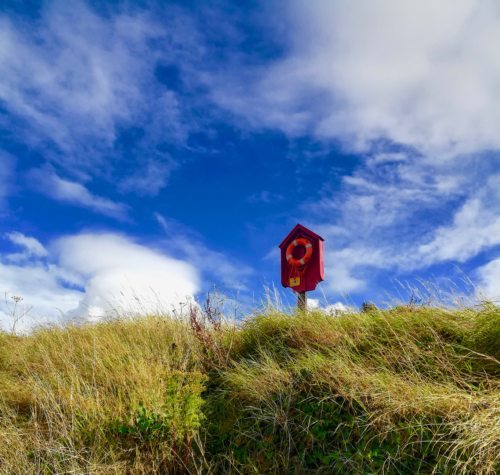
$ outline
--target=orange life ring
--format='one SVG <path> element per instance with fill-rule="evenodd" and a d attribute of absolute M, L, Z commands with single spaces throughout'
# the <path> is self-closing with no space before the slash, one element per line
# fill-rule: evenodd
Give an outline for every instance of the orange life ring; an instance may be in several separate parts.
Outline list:
<path fill-rule="evenodd" d="M 286 259 L 289 264 L 294 267 L 299 267 L 305 265 L 311 258 L 313 252 L 313 248 L 311 243 L 308 239 L 304 238 L 297 238 L 291 242 L 287 248 L 286 253 Z M 295 259 L 293 256 L 293 252 L 297 246 L 303 246 L 305 249 L 305 253 L 303 257 L 299 259 Z"/>

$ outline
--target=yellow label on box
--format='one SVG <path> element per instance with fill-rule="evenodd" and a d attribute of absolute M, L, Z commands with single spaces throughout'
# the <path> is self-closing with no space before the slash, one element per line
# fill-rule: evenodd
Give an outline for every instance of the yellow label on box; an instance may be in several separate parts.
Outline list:
<path fill-rule="evenodd" d="M 293 287 L 300 285 L 300 277 L 289 278 L 289 284 L 292 288 Z"/>

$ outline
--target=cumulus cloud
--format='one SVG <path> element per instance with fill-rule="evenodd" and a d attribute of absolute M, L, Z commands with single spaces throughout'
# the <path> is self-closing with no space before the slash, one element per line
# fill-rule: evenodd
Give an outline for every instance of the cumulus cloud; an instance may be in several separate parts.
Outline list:
<path fill-rule="evenodd" d="M 101 317 L 108 312 L 145 313 L 165 312 L 178 307 L 186 298 L 191 297 L 199 290 L 199 280 L 198 271 L 190 264 L 139 244 L 117 235 L 88 233 L 75 236 L 64 237 L 56 241 L 53 246 L 60 267 L 78 276 L 85 284 L 85 296 L 74 313 L 79 314 L 87 314 L 92 317 Z"/>
<path fill-rule="evenodd" d="M 326 284 L 330 289 L 342 294 L 347 294 L 353 292 L 359 292 L 365 289 L 366 285 L 363 273 L 361 269 L 369 267 L 384 267 L 386 258 L 381 249 L 371 249 L 367 246 L 360 245 L 357 247 L 345 247 L 338 249 L 333 249 L 326 252 L 325 259 L 325 264 L 329 271 L 330 278 Z"/>
<path fill-rule="evenodd" d="M 321 91 L 331 104 L 309 122 L 310 130 L 319 137 L 340 139 L 346 147 L 365 153 L 367 157 L 363 165 L 350 176 L 344 178 L 341 196 L 335 194 L 321 211 L 347 230 L 346 239 L 336 239 L 350 258 L 339 261 L 334 252 L 330 257 L 332 271 L 343 274 L 335 286 L 338 290 L 361 289 L 364 281 L 362 268 L 398 268 L 403 271 L 425 267 L 444 260 L 463 262 L 482 251 L 498 245 L 498 210 L 500 198 L 489 183 L 500 165 L 499 154 L 482 152 L 500 149 L 497 125 L 500 119 L 496 87 L 499 77 L 498 58 L 493 47 L 500 39 L 500 10 L 495 2 L 460 1 L 416 2 L 387 0 L 379 2 L 318 2 L 312 5 L 296 1 L 291 11 L 292 23 L 299 33 L 291 45 L 291 53 L 281 66 L 290 70 L 286 77 L 305 88 L 306 82 Z"/>
<path fill-rule="evenodd" d="M 0 292 L 5 295 L 5 303 L 0 309 L 0 326 L 7 330 L 15 318 L 13 298 L 22 298 L 16 311 L 26 313 L 17 329 L 23 329 L 48 322 L 63 321 L 69 318 L 98 319 L 110 314 L 120 315 L 168 312 L 180 309 L 180 305 L 199 291 L 200 279 L 197 269 L 191 264 L 117 234 L 103 233 L 82 233 L 57 239 L 48 245 L 48 255 L 41 252 L 34 254 L 30 260 L 15 264 L 5 261 L 0 263 Z M 15 233 L 13 238 L 20 246 L 40 249 L 35 239 Z"/>

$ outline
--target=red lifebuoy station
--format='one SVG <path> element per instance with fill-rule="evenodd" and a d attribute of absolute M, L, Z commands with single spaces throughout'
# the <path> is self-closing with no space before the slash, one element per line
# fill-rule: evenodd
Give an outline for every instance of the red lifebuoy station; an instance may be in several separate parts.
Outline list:
<path fill-rule="evenodd" d="M 292 288 L 298 295 L 298 304 L 300 308 L 306 309 L 306 296 L 305 292 L 315 290 L 318 283 L 324 280 L 324 264 L 323 247 L 324 239 L 301 224 L 297 224 L 286 237 L 279 246 L 281 253 L 281 281 L 283 286 Z"/>

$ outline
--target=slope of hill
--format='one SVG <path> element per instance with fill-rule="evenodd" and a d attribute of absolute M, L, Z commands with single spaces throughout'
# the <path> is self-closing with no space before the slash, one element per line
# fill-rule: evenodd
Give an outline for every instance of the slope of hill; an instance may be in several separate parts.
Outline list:
<path fill-rule="evenodd" d="M 52 473 L 461 473 L 494 474 L 500 469 L 500 309 L 487 303 L 480 308 L 455 310 L 419 307 L 399 307 L 331 318 L 320 313 L 290 316 L 271 311 L 248 319 L 238 327 L 222 324 L 213 311 L 192 311 L 190 324 L 167 318 L 151 317 L 61 329 L 45 329 L 28 336 L 0 335 L 0 472 L 5 474 Z"/>

